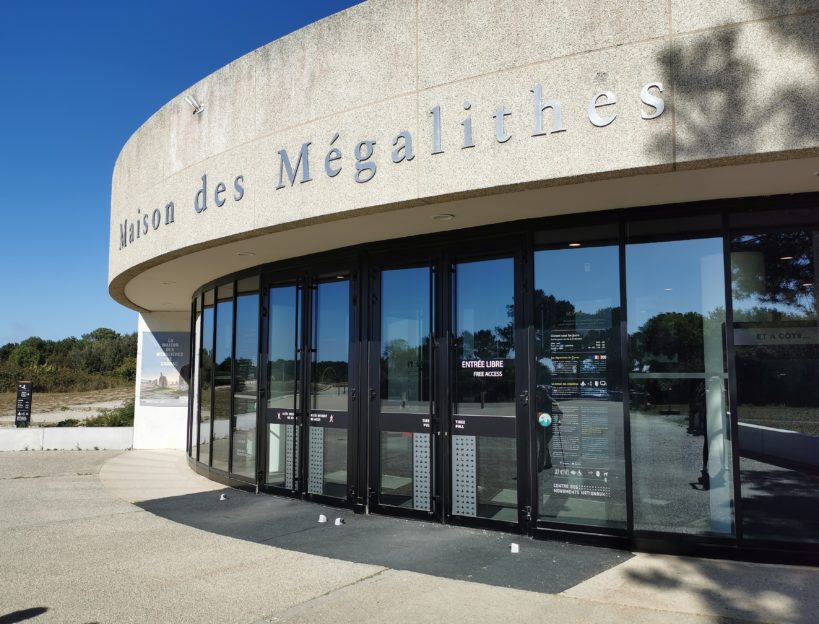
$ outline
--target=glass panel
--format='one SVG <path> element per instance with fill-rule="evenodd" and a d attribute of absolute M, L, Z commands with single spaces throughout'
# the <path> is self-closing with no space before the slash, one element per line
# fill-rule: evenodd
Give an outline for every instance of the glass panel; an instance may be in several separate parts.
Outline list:
<path fill-rule="evenodd" d="M 461 263 L 455 266 L 454 310 L 455 362 L 452 436 L 453 452 L 453 514 L 482 517 L 517 522 L 517 493 L 514 322 L 514 262 L 512 257 L 475 262 Z"/>
<path fill-rule="evenodd" d="M 299 367 L 301 291 L 294 285 L 273 287 L 269 289 L 269 320 L 267 373 L 268 381 L 268 419 L 274 419 L 268 425 L 267 483 L 272 486 L 295 489 L 295 471 L 298 464 L 298 444 L 295 420 L 299 406 Z"/>
<path fill-rule="evenodd" d="M 819 336 L 815 295 L 817 232 L 804 229 L 739 235 L 731 241 L 731 264 L 738 405 L 740 468 L 744 536 L 749 538 L 819 542 L 819 505 L 816 498 L 819 491 Z"/>
<path fill-rule="evenodd" d="M 194 318 L 194 339 L 192 353 L 193 353 L 192 412 L 192 416 L 190 424 L 190 444 L 189 455 L 195 459 L 197 455 L 197 435 L 199 427 L 199 418 L 198 413 L 200 397 L 200 377 L 201 355 L 199 351 L 201 342 L 202 323 L 201 298 L 197 297 Z"/>
<path fill-rule="evenodd" d="M 381 446 L 380 503 L 390 505 L 426 510 L 431 509 L 431 459 L 430 410 L 430 365 L 431 271 L 429 267 L 383 271 L 381 275 L 381 343 L 380 374 Z"/>
<path fill-rule="evenodd" d="M 259 285 L 260 279 L 258 275 L 244 278 L 237 282 L 237 292 L 240 294 L 253 292 L 257 292 L 259 289 Z"/>
<path fill-rule="evenodd" d="M 200 394 L 201 400 L 199 414 L 199 461 L 204 464 L 210 464 L 211 409 L 214 366 L 213 341 L 214 315 L 214 307 L 205 305 L 202 316 L 202 344 L 200 352 Z M 207 291 L 205 300 L 207 304 L 207 293 L 213 301 L 213 291 Z"/>
<path fill-rule="evenodd" d="M 538 487 L 538 518 L 542 520 L 614 527 L 626 527 L 626 492 L 620 336 L 619 249 L 615 246 L 585 248 L 579 247 L 535 252 L 535 285 L 534 302 L 536 394 L 535 398 Z"/>
<path fill-rule="evenodd" d="M 347 497 L 347 442 L 348 379 L 349 321 L 349 280 L 344 276 L 338 276 L 331 281 L 319 282 L 314 288 L 313 315 L 313 348 L 310 425 L 309 432 L 308 489 L 310 493 L 343 498 Z"/>
<path fill-rule="evenodd" d="M 215 368 L 214 385 L 213 441 L 212 456 L 212 467 L 227 471 L 229 455 L 229 438 L 231 403 L 231 379 L 233 335 L 233 299 L 218 301 L 216 308 Z M 222 286 L 218 293 L 222 294 Z"/>
<path fill-rule="evenodd" d="M 235 379 L 233 400 L 234 414 L 234 421 L 232 449 L 232 473 L 251 478 L 255 478 L 256 450 L 256 430 L 258 383 L 258 352 L 259 294 L 239 295 L 236 301 Z"/>
<path fill-rule="evenodd" d="M 734 528 L 725 349 L 725 296 L 723 246 L 721 237 L 627 245 L 628 328 L 631 365 L 629 379 L 635 529 L 698 534 L 733 534 Z"/>
<path fill-rule="evenodd" d="M 349 330 L 349 281 L 345 278 L 329 282 L 319 283 L 315 288 L 314 313 L 314 337 L 315 357 L 313 367 L 312 410 L 328 410 L 347 411 L 347 405 Z"/>
<path fill-rule="evenodd" d="M 429 413 L 430 368 L 429 363 L 430 313 L 430 268 L 424 267 L 382 272 L 381 349 L 381 412 Z"/>

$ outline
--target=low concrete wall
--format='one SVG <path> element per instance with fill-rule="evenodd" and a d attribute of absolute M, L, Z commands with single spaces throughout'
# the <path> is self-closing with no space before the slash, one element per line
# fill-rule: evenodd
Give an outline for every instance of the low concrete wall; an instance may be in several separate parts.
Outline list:
<path fill-rule="evenodd" d="M 46 428 L 32 428 L 16 429 L 6 428 L 0 429 L 0 451 L 45 450 L 77 450 L 130 449 L 133 445 L 133 427 L 48 427 Z"/>
<path fill-rule="evenodd" d="M 813 436 L 792 431 L 778 429 L 746 423 L 739 423 L 739 443 L 740 455 L 755 458 L 787 468 L 797 467 L 819 468 L 819 437 Z"/>

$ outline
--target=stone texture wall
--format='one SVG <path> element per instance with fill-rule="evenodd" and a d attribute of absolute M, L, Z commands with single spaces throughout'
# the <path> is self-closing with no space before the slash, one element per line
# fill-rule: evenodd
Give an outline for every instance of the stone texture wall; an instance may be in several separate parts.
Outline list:
<path fill-rule="evenodd" d="M 371 0 L 284 37 L 233 62 L 178 95 L 137 130 L 120 153 L 113 175 L 109 277 L 111 295 L 126 304 L 125 285 L 133 276 L 164 261 L 217 243 L 369 212 L 391 210 L 473 195 L 688 168 L 811 156 L 819 153 L 819 13 L 815 0 L 626 0 L 615 3 L 593 0 L 496 2 L 492 0 Z M 533 137 L 533 85 L 541 84 L 544 99 L 560 100 L 565 131 Z M 301 146 L 308 141 L 311 180 L 278 189 L 281 165 L 279 150 L 285 149 L 294 165 Z M 376 175 L 366 183 L 356 183 L 354 149 L 363 140 L 372 141 Z M 616 94 L 617 104 L 599 109 L 601 116 L 617 118 L 606 127 L 594 127 L 587 116 L 590 97 L 603 90 Z M 643 119 L 655 110 L 640 101 L 641 86 L 662 82 L 665 111 L 656 119 Z M 415 158 L 396 163 L 392 161 L 393 140 L 402 130 L 411 133 Z M 341 150 L 340 174 L 327 176 L 324 159 L 332 146 Z M 442 153 L 435 153 L 431 108 L 440 106 Z M 509 140 L 498 142 L 495 114 L 499 107 L 510 111 L 502 126 Z M 207 175 L 207 209 L 197 213 L 194 203 Z M 474 147 L 464 148 L 464 118 L 471 117 Z M 184 98 L 191 93 L 205 106 L 204 112 L 195 116 Z M 131 223 L 141 225 L 139 240 L 129 241 Z M 224 205 L 217 207 L 214 192 L 222 181 Z M 174 203 L 174 222 L 166 225 L 166 205 Z M 234 186 L 237 176 L 244 191 L 240 201 Z M 552 115 L 548 110 L 542 119 L 548 131 Z M 154 229 L 155 210 L 160 210 L 160 225 Z M 120 249 L 123 223 L 127 245 Z"/>

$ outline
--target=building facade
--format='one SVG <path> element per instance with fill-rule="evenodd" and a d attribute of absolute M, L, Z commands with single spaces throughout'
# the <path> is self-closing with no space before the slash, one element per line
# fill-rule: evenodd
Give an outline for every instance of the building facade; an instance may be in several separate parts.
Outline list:
<path fill-rule="evenodd" d="M 817 561 L 819 544 L 819 329 L 815 294 L 819 227 L 819 11 L 813 2 L 650 0 L 604 3 L 368 1 L 260 48 L 215 72 L 168 103 L 133 134 L 118 158 L 113 176 L 109 277 L 111 297 L 141 313 L 135 446 L 186 448 L 192 468 L 224 483 L 374 512 L 521 531 L 536 535 L 590 538 L 641 548 Z"/>

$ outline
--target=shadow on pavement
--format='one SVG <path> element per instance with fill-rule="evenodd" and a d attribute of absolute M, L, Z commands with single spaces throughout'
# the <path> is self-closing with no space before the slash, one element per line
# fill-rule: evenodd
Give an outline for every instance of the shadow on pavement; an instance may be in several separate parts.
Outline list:
<path fill-rule="evenodd" d="M 0 615 L 0 624 L 14 624 L 34 618 L 47 612 L 49 608 L 45 607 L 31 607 L 33 608 L 24 609 Z"/>
<path fill-rule="evenodd" d="M 629 559 L 632 555 L 625 551 L 554 541 L 532 540 L 524 536 L 441 525 L 436 523 L 374 515 L 358 515 L 349 511 L 270 495 L 256 495 L 241 491 L 227 489 L 142 502 L 137 505 L 146 511 L 179 523 L 221 535 L 314 555 L 455 579 L 546 593 L 558 593 Z M 512 541 L 521 545 L 517 555 L 510 552 Z M 320 514 L 327 515 L 328 521 L 325 525 L 317 522 Z M 342 518 L 345 524 L 334 527 L 334 518 Z M 228 495 L 228 500 L 219 501 L 222 492 Z"/>
<path fill-rule="evenodd" d="M 666 600 L 672 602 L 682 599 L 689 601 L 694 597 L 705 611 L 717 613 L 734 619 L 752 622 L 771 622 L 788 623 L 815 622 L 816 586 L 805 569 L 785 566 L 758 566 L 750 569 L 747 564 L 729 561 L 679 558 L 665 558 L 659 565 L 627 570 L 626 577 L 630 582 L 653 592 L 660 589 Z"/>

